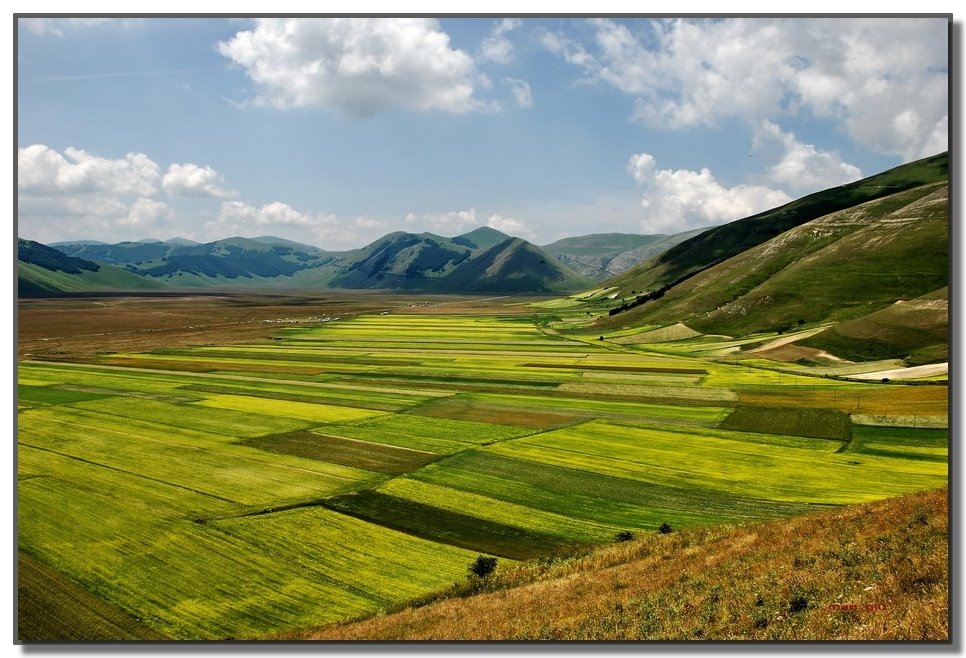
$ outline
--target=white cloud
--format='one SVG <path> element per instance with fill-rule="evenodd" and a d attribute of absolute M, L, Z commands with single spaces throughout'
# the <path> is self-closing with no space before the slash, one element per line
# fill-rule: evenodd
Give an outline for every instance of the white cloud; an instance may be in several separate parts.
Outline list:
<path fill-rule="evenodd" d="M 321 109 L 352 117 L 369 117 L 397 107 L 415 111 L 439 110 L 458 113 L 488 108 L 474 97 L 474 85 L 481 83 L 472 58 L 464 52 L 450 47 L 449 38 L 432 18 L 306 18 L 302 19 L 258 19 L 254 29 L 237 33 L 232 39 L 218 44 L 218 52 L 239 64 L 257 85 L 260 93 L 255 102 L 277 107 Z"/>
<path fill-rule="evenodd" d="M 647 211 L 647 217 L 641 223 L 641 232 L 650 234 L 665 233 L 675 233 L 701 227 L 719 224 L 738 219 L 784 204 L 792 200 L 785 192 L 767 187 L 743 184 L 727 187 L 718 182 L 709 169 L 703 167 L 702 171 L 658 169 L 651 154 L 641 153 L 631 156 L 627 166 L 628 173 L 645 189 L 641 204 Z"/>
<path fill-rule="evenodd" d="M 754 138 L 754 148 L 759 151 L 777 151 L 777 163 L 769 168 L 766 175 L 770 181 L 779 185 L 784 189 L 793 191 L 798 195 L 803 195 L 861 179 L 863 175 L 859 168 L 843 161 L 838 153 L 819 149 L 812 145 L 799 142 L 793 133 L 784 131 L 775 123 L 765 120 L 758 126 Z"/>
<path fill-rule="evenodd" d="M 173 219 L 174 213 L 165 203 L 147 198 L 139 198 L 129 209 L 126 216 L 119 219 L 117 224 L 128 226 L 137 227 L 142 229 L 153 228 L 168 222 Z"/>
<path fill-rule="evenodd" d="M 517 107 L 527 109 L 533 107 L 532 95 L 530 85 L 525 81 L 508 77 L 504 79 L 505 83 L 509 85 L 515 103 Z"/>
<path fill-rule="evenodd" d="M 523 221 L 510 217 L 504 217 L 497 214 L 492 214 L 487 221 L 487 226 L 495 229 L 514 237 L 520 237 L 529 240 L 534 240 L 536 236 L 535 232 Z"/>
<path fill-rule="evenodd" d="M 176 164 L 170 164 L 168 171 L 163 178 L 162 185 L 166 193 L 174 196 L 219 198 L 233 196 L 235 193 L 222 187 L 223 178 L 213 169 L 209 166 L 202 167 L 193 163 Z"/>
<path fill-rule="evenodd" d="M 586 81 L 608 84 L 635 98 L 635 118 L 657 126 L 677 128 L 716 124 L 723 119 L 739 118 L 754 126 L 766 118 L 803 113 L 840 122 L 853 140 L 864 147 L 914 160 L 944 142 L 948 101 L 948 25 L 945 18 L 790 18 L 752 19 L 747 18 L 652 21 L 640 32 L 632 32 L 626 25 L 603 19 L 591 21 L 592 45 L 585 46 L 559 33 L 544 33 L 539 40 L 546 48 L 580 69 Z"/>
<path fill-rule="evenodd" d="M 543 31 L 538 34 L 538 42 L 545 48 L 571 64 L 586 68 L 589 73 L 597 68 L 595 59 L 579 42 L 572 40 L 557 32 Z"/>
<path fill-rule="evenodd" d="M 215 220 L 206 223 L 204 227 L 205 239 L 218 239 L 230 236 L 254 237 L 264 235 L 276 235 L 313 244 L 330 251 L 356 248 L 380 237 L 387 231 L 388 224 L 382 220 L 366 216 L 360 216 L 350 219 L 343 219 L 334 214 L 302 212 L 282 202 L 274 202 L 258 206 L 239 201 L 224 201 Z"/>
<path fill-rule="evenodd" d="M 214 224 L 233 231 L 244 233 L 249 233 L 253 230 L 262 230 L 266 227 L 311 227 L 335 222 L 335 215 L 312 215 L 301 213 L 283 202 L 273 202 L 257 207 L 238 201 L 222 202 L 218 216 Z"/>
<path fill-rule="evenodd" d="M 124 158 L 116 159 L 102 158 L 68 146 L 63 155 L 41 143 L 18 149 L 18 190 L 21 195 L 44 195 L 106 193 L 124 195 L 152 196 L 158 192 L 161 179 L 158 165 L 142 153 L 128 153 Z"/>
<path fill-rule="evenodd" d="M 418 215 L 411 212 L 406 214 L 405 223 L 414 230 L 427 230 L 445 236 L 455 236 L 469 231 L 479 227 L 480 223 L 477 219 L 475 209 Z"/>
<path fill-rule="evenodd" d="M 479 50 L 479 57 L 500 64 L 505 64 L 511 62 L 513 48 L 512 43 L 503 35 L 521 26 L 521 20 L 513 18 L 508 18 L 500 21 L 482 43 Z"/>
<path fill-rule="evenodd" d="M 130 153 L 115 159 L 100 157 L 83 150 L 69 147 L 61 153 L 43 144 L 36 144 L 18 149 L 18 229 L 43 239 L 52 240 L 74 237 L 80 238 L 96 236 L 107 240 L 138 239 L 173 218 L 173 212 L 167 205 L 152 198 L 160 192 L 161 178 L 159 166 L 143 153 Z"/>

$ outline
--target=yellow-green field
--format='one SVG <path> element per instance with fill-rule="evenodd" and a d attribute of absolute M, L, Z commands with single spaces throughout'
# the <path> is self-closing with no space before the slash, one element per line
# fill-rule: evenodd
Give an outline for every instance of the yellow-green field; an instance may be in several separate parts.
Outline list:
<path fill-rule="evenodd" d="M 521 561 L 615 539 L 615 534 L 782 517 L 821 507 L 864 502 L 943 486 L 948 478 L 946 386 L 860 383 L 812 375 L 805 367 L 782 373 L 761 364 L 704 358 L 721 345 L 672 346 L 565 336 L 541 328 L 541 309 L 507 306 L 505 314 L 392 313 L 284 329 L 267 343 L 163 349 L 148 353 L 105 353 L 72 362 L 20 361 L 18 385 L 18 541 L 22 557 L 39 589 L 19 622 L 22 639 L 76 638 L 93 613 L 83 595 L 102 604 L 103 634 L 183 639 L 256 638 L 373 614 L 462 581 L 477 554 Z M 35 611 L 58 609 L 56 624 Z"/>

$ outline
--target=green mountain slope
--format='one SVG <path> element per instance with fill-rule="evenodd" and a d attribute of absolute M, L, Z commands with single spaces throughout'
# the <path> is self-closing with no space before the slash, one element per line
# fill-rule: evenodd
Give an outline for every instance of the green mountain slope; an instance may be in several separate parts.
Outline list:
<path fill-rule="evenodd" d="M 611 286 L 616 286 L 626 293 L 632 290 L 655 290 L 715 265 L 778 236 L 788 230 L 834 212 L 931 183 L 946 182 L 948 175 L 948 152 L 907 164 L 856 182 L 809 195 L 778 208 L 708 230 L 678 245 L 607 282 Z"/>
<path fill-rule="evenodd" d="M 458 264 L 472 255 L 472 248 L 455 244 L 450 239 L 428 233 L 418 235 L 402 232 L 394 232 L 360 249 L 351 251 L 332 263 L 332 268 L 337 274 L 331 281 L 331 286 L 343 288 L 368 288 L 411 289 L 424 287 L 433 280 L 442 278 L 454 270 Z"/>
<path fill-rule="evenodd" d="M 462 263 L 448 276 L 440 289 L 455 291 L 506 292 L 527 292 L 570 291 L 578 290 L 587 285 L 589 280 L 574 272 L 534 245 L 519 238 L 511 238 L 492 247 L 483 253 Z"/>
<path fill-rule="evenodd" d="M 913 300 L 929 294 L 941 297 L 948 280 L 948 185 L 940 180 L 840 210 L 798 226 L 718 264 L 701 271 L 653 296 L 657 299 L 638 298 L 644 303 L 625 303 L 624 308 L 601 323 L 605 327 L 683 324 L 700 332 L 740 336 L 763 332 L 783 332 L 803 324 L 842 323 L 802 343 L 849 359 L 906 358 L 939 360 L 943 355 L 949 314 L 941 301 L 928 299 L 896 306 L 898 300 Z"/>
<path fill-rule="evenodd" d="M 164 287 L 163 283 L 142 277 L 115 266 L 99 264 L 85 259 L 68 256 L 60 251 L 34 241 L 18 239 L 18 295 L 23 297 L 32 296 L 44 296 L 75 292 L 154 289 Z"/>
<path fill-rule="evenodd" d="M 904 358 L 908 365 L 919 365 L 932 362 L 949 360 L 948 301 L 948 286 L 934 292 L 911 300 L 899 300 L 885 308 L 841 323 L 797 343 L 801 345 L 821 349 L 853 361 Z"/>
<path fill-rule="evenodd" d="M 62 243 L 56 248 L 65 254 L 123 267 L 131 272 L 177 286 L 250 285 L 263 279 L 289 277 L 302 270 L 320 266 L 335 259 L 338 254 L 330 254 L 314 247 L 283 239 L 268 236 L 253 239 L 234 237 L 203 244 L 177 239 L 164 242 L 154 241 L 124 242 L 116 244 Z"/>

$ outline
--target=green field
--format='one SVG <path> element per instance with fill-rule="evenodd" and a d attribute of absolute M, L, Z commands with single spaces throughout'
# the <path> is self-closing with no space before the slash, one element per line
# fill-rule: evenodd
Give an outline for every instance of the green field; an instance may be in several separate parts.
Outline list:
<path fill-rule="evenodd" d="M 256 344 L 165 349 L 150 353 L 105 353 L 72 363 L 21 361 L 18 376 L 18 544 L 20 552 L 20 639 L 141 638 L 209 639 L 254 638 L 377 613 L 462 581 L 477 554 L 522 561 L 613 539 L 616 533 L 773 518 L 943 486 L 948 477 L 945 385 L 880 385 L 813 376 L 804 365 L 783 373 L 755 363 L 704 359 L 699 353 L 721 347 L 705 337 L 687 345 L 619 341 L 557 334 L 545 329 L 544 310 L 508 305 L 503 313 L 371 315 L 281 330 L 274 340 Z"/>

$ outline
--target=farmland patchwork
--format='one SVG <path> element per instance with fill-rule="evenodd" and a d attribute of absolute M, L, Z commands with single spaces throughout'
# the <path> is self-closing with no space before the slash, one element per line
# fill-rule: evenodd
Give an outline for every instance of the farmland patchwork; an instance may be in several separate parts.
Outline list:
<path fill-rule="evenodd" d="M 72 364 L 24 360 L 19 364 L 18 465 L 19 546 L 22 572 L 66 601 L 81 587 L 106 607 L 98 622 L 126 637 L 257 638 L 379 612 L 460 581 L 479 553 L 517 561 L 612 540 L 618 532 L 784 517 L 819 507 L 865 502 L 947 484 L 948 411 L 944 386 L 891 386 L 785 373 L 668 349 L 659 352 L 629 336 L 613 341 L 569 338 L 538 327 L 531 310 L 501 315 L 376 314 L 281 331 L 271 343 L 169 349 L 146 353 L 105 354 Z"/>

